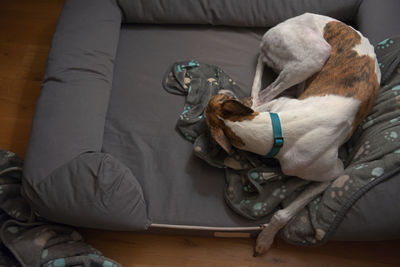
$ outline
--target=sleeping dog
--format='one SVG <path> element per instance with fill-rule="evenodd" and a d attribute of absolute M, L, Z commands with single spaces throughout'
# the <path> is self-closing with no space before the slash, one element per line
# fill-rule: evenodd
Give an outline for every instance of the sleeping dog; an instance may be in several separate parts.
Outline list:
<path fill-rule="evenodd" d="M 330 182 L 341 174 L 344 169 L 343 163 L 338 157 L 338 148 L 348 140 L 356 128 L 371 110 L 379 89 L 380 73 L 373 47 L 361 33 L 343 23 L 329 17 L 307 13 L 283 22 L 266 32 L 262 39 L 260 55 L 258 61 L 251 95 L 253 99 L 252 107 L 244 105 L 231 93 L 223 91 L 211 98 L 206 109 L 207 122 L 212 136 L 227 153 L 231 153 L 231 146 L 258 154 L 278 159 L 284 174 L 318 182 L 303 191 L 297 199 L 287 207 L 275 213 L 268 224 L 262 225 L 263 229 L 257 239 L 255 255 L 265 253 L 270 247 L 277 232 L 308 203 L 328 186 Z M 261 91 L 261 80 L 264 63 L 280 74 L 275 81 Z M 284 97 L 274 98 L 287 89 L 300 83 L 304 89 L 297 99 Z"/>

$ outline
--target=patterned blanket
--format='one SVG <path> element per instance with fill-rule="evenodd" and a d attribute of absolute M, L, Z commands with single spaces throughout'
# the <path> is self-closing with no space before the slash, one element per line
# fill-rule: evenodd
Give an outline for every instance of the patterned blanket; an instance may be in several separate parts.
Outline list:
<path fill-rule="evenodd" d="M 307 245 L 320 244 L 334 231 L 346 212 L 361 195 L 383 180 L 391 178 L 395 172 L 399 172 L 400 162 L 400 73 L 399 65 L 400 57 L 400 38 L 391 38 L 380 43 L 376 48 L 382 74 L 381 90 L 371 113 L 359 127 L 350 141 L 340 149 L 340 156 L 346 167 L 345 172 L 333 182 L 324 193 L 317 197 L 294 218 L 281 232 L 283 238 L 292 243 Z M 168 92 L 186 97 L 184 109 L 177 122 L 178 132 L 194 145 L 194 154 L 214 167 L 225 168 L 226 178 L 225 199 L 228 205 L 240 215 L 252 220 L 264 218 L 268 221 L 270 216 L 277 210 L 286 206 L 311 183 L 295 177 L 284 176 L 275 160 L 265 160 L 254 154 L 235 149 L 233 155 L 228 155 L 210 137 L 204 117 L 204 110 L 210 97 L 222 89 L 232 90 L 240 98 L 245 96 L 244 91 L 219 67 L 192 60 L 173 64 L 163 80 L 163 86 Z"/>
<path fill-rule="evenodd" d="M 209 98 L 223 88 L 235 92 L 240 98 L 244 95 L 236 83 L 224 71 L 217 67 L 193 60 L 186 62 L 180 62 L 173 65 L 171 72 L 167 74 L 164 80 L 164 87 L 168 92 L 179 95 L 186 95 L 186 100 L 183 112 L 178 119 L 177 128 L 184 138 L 194 143 L 194 154 L 213 166 L 225 169 L 227 185 L 224 196 L 229 206 L 242 216 L 253 220 L 270 215 L 278 208 L 280 208 L 280 204 L 295 197 L 310 182 L 294 177 L 289 177 L 282 174 L 276 160 L 266 160 L 255 154 L 233 148 L 233 154 L 229 155 L 213 141 L 209 133 L 204 116 L 204 111 L 208 103 Z"/>

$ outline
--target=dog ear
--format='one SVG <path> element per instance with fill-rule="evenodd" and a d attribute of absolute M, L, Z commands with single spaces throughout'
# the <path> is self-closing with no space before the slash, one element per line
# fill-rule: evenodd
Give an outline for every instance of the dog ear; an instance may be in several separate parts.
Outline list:
<path fill-rule="evenodd" d="M 221 128 L 218 127 L 216 128 L 211 127 L 210 130 L 212 136 L 215 141 L 230 155 L 232 152 L 232 146 L 228 139 Z"/>
<path fill-rule="evenodd" d="M 229 154 L 233 153 L 232 152 L 232 146 L 225 134 L 222 128 L 223 124 L 212 109 L 209 105 L 206 109 L 206 120 L 207 124 L 209 127 L 211 135 L 216 142 Z"/>
<path fill-rule="evenodd" d="M 227 114 L 238 115 L 248 115 L 253 113 L 255 111 L 249 107 L 237 100 L 230 99 L 223 102 L 221 108 L 222 106 L 222 111 Z"/>

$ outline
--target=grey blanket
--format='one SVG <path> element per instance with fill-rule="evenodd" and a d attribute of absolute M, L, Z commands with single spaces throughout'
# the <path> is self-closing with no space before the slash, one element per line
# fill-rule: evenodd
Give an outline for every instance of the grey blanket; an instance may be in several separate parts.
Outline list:
<path fill-rule="evenodd" d="M 186 100 L 183 111 L 179 118 L 176 126 L 179 132 L 189 141 L 194 143 L 194 153 L 209 164 L 226 170 L 226 185 L 224 196 L 228 205 L 239 214 L 249 219 L 255 220 L 269 215 L 287 201 L 293 199 L 310 182 L 294 177 L 289 177 L 282 174 L 276 160 L 264 159 L 255 154 L 235 149 L 232 155 L 228 155 L 222 148 L 216 144 L 209 134 L 204 116 L 204 111 L 210 97 L 215 94 L 221 89 L 227 89 L 236 93 L 239 98 L 243 97 L 242 92 L 235 82 L 219 67 L 192 60 L 185 62 L 179 62 L 173 65 L 171 70 L 166 76 L 163 82 L 163 86 L 168 92 L 179 95 L 186 95 Z"/>
<path fill-rule="evenodd" d="M 399 170 L 400 164 L 400 100 L 400 73 L 399 69 L 400 49 L 400 38 L 391 38 L 380 43 L 376 49 L 382 73 L 382 87 L 371 114 L 360 126 L 349 143 L 340 148 L 340 156 L 347 168 L 344 173 L 333 182 L 324 193 L 317 197 L 294 218 L 281 232 L 283 238 L 292 243 L 307 245 L 321 244 L 334 231 L 349 208 L 359 197 L 381 181 L 391 178 Z M 213 141 L 208 132 L 204 116 L 204 110 L 210 97 L 222 89 L 228 89 L 236 93 L 241 99 L 240 89 L 230 77 L 218 67 L 192 60 L 174 64 L 163 79 L 163 86 L 170 93 L 186 96 L 184 109 L 177 122 L 177 128 L 183 137 L 194 144 L 194 154 L 212 165 L 226 170 L 225 200 L 230 207 L 239 214 L 249 219 L 265 218 L 266 222 L 276 209 L 287 206 L 310 183 L 296 177 L 289 177 L 282 174 L 278 164 L 272 160 L 265 160 L 254 154 L 237 150 L 230 156 Z"/>
<path fill-rule="evenodd" d="M 81 235 L 72 228 L 63 225 L 50 223 L 36 216 L 24 198 L 20 196 L 20 191 L 22 175 L 22 160 L 12 152 L 0 150 L 0 262 L 0 266 L 21 266 L 34 267 L 38 266 L 49 267 L 80 266 L 116 267 L 121 265 L 112 260 L 106 258 L 97 250 L 85 243 Z"/>

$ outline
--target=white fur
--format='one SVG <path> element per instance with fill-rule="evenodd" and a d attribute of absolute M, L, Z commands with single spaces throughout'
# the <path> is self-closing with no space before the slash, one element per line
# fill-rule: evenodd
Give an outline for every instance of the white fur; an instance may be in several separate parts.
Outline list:
<path fill-rule="evenodd" d="M 252 120 L 246 120 L 239 122 L 233 122 L 229 120 L 223 120 L 226 126 L 230 128 L 235 134 L 243 140 L 245 140 L 245 146 L 240 148 L 240 149 L 248 151 L 262 155 L 266 155 L 269 151 L 273 143 L 273 139 L 271 138 L 273 135 L 271 120 L 268 112 L 261 113 Z"/>
<path fill-rule="evenodd" d="M 352 124 L 360 103 L 357 99 L 333 95 L 318 97 L 311 97 L 301 100 L 286 98 L 279 98 L 271 103 L 270 111 L 279 114 L 285 143 L 276 157 L 280 162 L 282 170 L 286 175 L 297 176 L 306 180 L 321 181 L 329 181 L 340 175 L 343 170 L 343 165 L 338 158 L 338 149 L 345 141 L 352 129 Z M 228 120 L 223 121 L 233 132 L 245 142 L 245 146 L 240 148 L 257 154 L 264 155 L 270 151 L 273 143 L 273 134 L 271 120 L 268 112 L 262 112 L 253 119 L 233 122 Z"/>
<path fill-rule="evenodd" d="M 284 144 L 276 157 L 280 163 L 283 173 L 309 180 L 323 182 L 313 184 L 305 190 L 285 209 L 277 211 L 258 236 L 254 255 L 265 253 L 270 247 L 277 232 L 309 202 L 328 187 L 330 182 L 341 174 L 344 169 L 343 164 L 338 157 L 338 149 L 347 139 L 353 128 L 353 122 L 361 102 L 353 98 L 331 95 L 310 97 L 301 100 L 285 98 L 272 99 L 285 90 L 304 81 L 322 69 L 331 53 L 331 47 L 323 37 L 323 31 L 326 24 L 334 19 L 324 16 L 307 13 L 300 16 L 287 20 L 266 32 L 262 39 L 261 48 L 252 90 L 253 109 L 261 113 L 252 120 L 237 122 L 225 120 L 226 126 L 230 127 L 234 133 L 244 141 L 245 146 L 239 148 L 263 155 L 269 152 L 273 143 L 273 135 L 271 121 L 268 111 L 278 113 L 281 121 Z M 353 48 L 359 55 L 367 55 L 375 60 L 375 72 L 379 82 L 381 76 L 374 51 L 368 40 L 358 32 L 361 37 L 361 43 Z M 279 73 L 277 79 L 261 92 L 261 79 L 265 63 Z"/>
<path fill-rule="evenodd" d="M 277 25 L 265 33 L 260 44 L 261 51 L 258 62 L 254 81 L 252 91 L 253 102 L 255 106 L 261 105 L 271 100 L 285 90 L 304 81 L 315 73 L 321 70 L 326 61 L 329 57 L 331 52 L 331 47 L 323 37 L 323 30 L 326 24 L 334 19 L 324 16 L 308 13 L 289 19 Z M 276 80 L 261 92 L 261 80 L 263 69 L 263 62 L 279 74 Z"/>
<path fill-rule="evenodd" d="M 252 89 L 253 106 L 260 106 L 271 100 L 287 89 L 304 81 L 315 73 L 322 69 L 331 52 L 331 47 L 323 37 L 324 28 L 327 23 L 336 20 L 330 17 L 308 13 L 289 19 L 277 25 L 265 33 L 262 39 L 260 47 L 261 51 L 258 61 Z M 374 59 L 375 63 L 375 71 L 379 83 L 381 75 L 373 47 L 365 37 L 361 33 L 357 31 L 361 38 L 361 43 L 353 49 L 360 55 L 367 55 Z M 264 65 L 264 63 L 273 69 L 279 74 L 275 81 L 262 91 L 261 89 L 261 81 Z"/>

